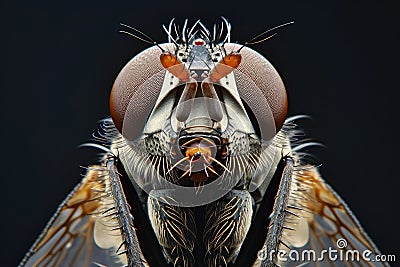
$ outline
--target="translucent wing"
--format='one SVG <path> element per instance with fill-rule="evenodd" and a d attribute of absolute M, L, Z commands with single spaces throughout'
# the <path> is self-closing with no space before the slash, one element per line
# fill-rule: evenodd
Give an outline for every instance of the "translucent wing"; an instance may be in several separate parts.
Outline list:
<path fill-rule="evenodd" d="M 304 264 L 307 266 L 388 266 L 387 263 L 377 261 L 376 255 L 381 254 L 374 244 L 364 231 L 361 226 L 345 203 L 322 179 L 315 168 L 311 167 L 296 170 L 293 174 L 287 203 L 285 212 L 287 216 L 283 219 L 279 250 L 284 251 L 279 256 L 275 253 L 275 261 L 281 266 L 297 266 Z"/>
<path fill-rule="evenodd" d="M 126 244 L 126 240 L 121 233 L 121 227 L 117 216 L 118 212 L 115 197 L 113 196 L 112 183 L 107 167 L 95 166 L 89 169 L 85 177 L 79 185 L 74 189 L 61 205 L 40 236 L 25 257 L 19 266 L 127 266 L 128 260 Z"/>

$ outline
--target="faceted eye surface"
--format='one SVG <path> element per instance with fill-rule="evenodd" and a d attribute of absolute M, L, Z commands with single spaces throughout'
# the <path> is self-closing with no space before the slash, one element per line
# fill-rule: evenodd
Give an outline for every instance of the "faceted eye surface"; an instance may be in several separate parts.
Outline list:
<path fill-rule="evenodd" d="M 126 115 L 135 116 L 135 121 L 139 123 L 134 129 L 138 130 L 130 133 L 130 139 L 134 139 L 139 136 L 156 101 L 162 88 L 163 81 L 165 74 L 165 70 L 160 61 L 160 56 L 162 52 L 159 47 L 154 46 L 145 50 L 133 58 L 120 72 L 114 83 L 110 97 L 110 110 L 113 121 L 117 129 L 122 133 L 123 123 L 126 119 Z M 174 48 L 172 44 L 161 44 L 160 46 L 167 51 L 173 51 Z M 127 108 L 135 108 L 134 112 L 127 112 Z"/>
<path fill-rule="evenodd" d="M 249 48 L 245 47 L 240 50 L 241 60 L 237 67 L 237 72 L 235 72 L 235 79 L 238 90 L 241 97 L 252 110 L 255 114 L 262 114 L 265 107 L 266 106 L 260 105 L 260 97 L 266 99 L 274 117 L 276 131 L 279 131 L 285 120 L 287 113 L 288 105 L 285 87 L 278 73 L 271 63 L 260 54 Z M 241 47 L 236 44 L 229 44 L 225 44 L 226 51 L 234 51 Z M 260 91 L 251 90 L 251 88 L 255 88 L 255 87 L 260 89 Z M 259 119 L 263 117 L 263 115 L 259 115 Z M 254 82 L 254 86 L 250 84 Z"/>

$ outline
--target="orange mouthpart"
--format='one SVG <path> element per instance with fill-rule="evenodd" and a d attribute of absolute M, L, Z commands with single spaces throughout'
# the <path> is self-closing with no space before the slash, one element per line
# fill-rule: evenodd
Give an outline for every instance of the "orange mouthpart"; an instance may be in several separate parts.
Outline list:
<path fill-rule="evenodd" d="M 197 144 L 194 146 L 190 147 L 186 149 L 186 153 L 185 154 L 189 161 L 195 161 L 199 160 L 203 155 L 204 157 L 202 158 L 206 160 L 205 161 L 209 163 L 210 161 L 211 152 L 211 148 L 209 147 L 205 147 L 200 145 L 202 144 Z"/>

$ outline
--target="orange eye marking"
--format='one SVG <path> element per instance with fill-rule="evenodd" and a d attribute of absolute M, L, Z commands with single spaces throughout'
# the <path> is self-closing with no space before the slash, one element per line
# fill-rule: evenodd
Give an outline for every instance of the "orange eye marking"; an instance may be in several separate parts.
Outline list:
<path fill-rule="evenodd" d="M 212 82 L 214 82 L 218 81 L 229 74 L 230 73 L 239 66 L 242 58 L 240 53 L 236 52 L 229 53 L 231 54 L 225 56 L 221 61 L 217 63 L 215 67 L 211 72 L 210 77 Z"/>
<path fill-rule="evenodd" d="M 165 52 L 161 54 L 160 57 L 161 64 L 162 64 L 165 69 L 166 67 L 166 69 L 175 65 L 182 64 L 182 62 L 173 54 L 169 52 Z"/>
<path fill-rule="evenodd" d="M 177 56 L 169 52 L 164 52 L 160 55 L 160 59 L 162 66 L 166 69 L 179 79 L 179 80 L 184 81 L 188 81 L 190 76 L 188 71 L 187 69 L 177 57 Z"/>
<path fill-rule="evenodd" d="M 237 68 L 239 65 L 241 61 L 241 54 L 236 52 L 233 52 L 223 58 L 220 63 L 227 65 L 233 68 Z"/>

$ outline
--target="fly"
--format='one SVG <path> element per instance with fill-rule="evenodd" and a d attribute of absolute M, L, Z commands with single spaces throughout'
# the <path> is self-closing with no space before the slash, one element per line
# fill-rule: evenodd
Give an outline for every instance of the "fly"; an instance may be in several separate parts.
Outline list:
<path fill-rule="evenodd" d="M 121 31 L 153 45 L 137 55 L 121 70 L 114 83 L 110 97 L 110 117 L 102 121 L 97 140 L 106 145 L 90 144 L 105 151 L 103 161 L 97 165 L 88 167 L 87 174 L 61 205 L 19 266 L 213 266 L 296 266 L 307 263 L 318 266 L 389 266 L 383 262 L 373 262 L 363 258 L 359 261 L 331 261 L 324 257 L 319 262 L 304 259 L 282 258 L 281 253 L 312 251 L 318 255 L 328 248 L 371 252 L 369 258 L 379 255 L 379 251 L 344 202 L 321 178 L 315 166 L 303 162 L 301 149 L 313 143 L 297 143 L 293 141 L 299 133 L 294 122 L 302 116 L 287 118 L 288 103 L 285 86 L 277 71 L 268 60 L 248 46 L 267 40 L 273 36 L 266 34 L 286 24 L 268 30 L 242 45 L 230 42 L 231 25 L 224 19 L 210 31 L 199 20 L 189 27 L 187 19 L 181 28 L 173 21 L 165 28 L 168 38 L 168 43 L 159 44 L 135 28 L 122 24 L 127 30 Z"/>

